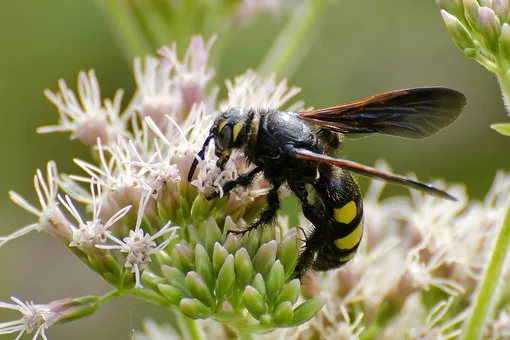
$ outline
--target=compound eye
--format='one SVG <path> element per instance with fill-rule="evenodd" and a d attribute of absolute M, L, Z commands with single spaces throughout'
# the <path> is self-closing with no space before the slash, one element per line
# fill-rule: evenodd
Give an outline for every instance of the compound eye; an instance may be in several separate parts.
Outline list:
<path fill-rule="evenodd" d="M 229 149 L 231 145 L 232 134 L 232 130 L 230 126 L 226 125 L 221 131 L 216 139 L 217 146 L 222 150 Z"/>

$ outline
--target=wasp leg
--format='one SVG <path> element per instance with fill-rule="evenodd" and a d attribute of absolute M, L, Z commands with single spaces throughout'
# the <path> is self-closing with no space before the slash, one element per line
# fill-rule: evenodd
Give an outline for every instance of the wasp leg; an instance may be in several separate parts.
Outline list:
<path fill-rule="evenodd" d="M 233 229 L 228 231 L 228 233 L 239 234 L 244 235 L 244 234 L 256 229 L 262 225 L 272 223 L 275 218 L 278 211 L 280 207 L 280 202 L 278 192 L 281 185 L 281 181 L 277 183 L 273 183 L 273 187 L 266 196 L 267 206 L 262 212 L 259 218 L 251 225 L 244 229 Z"/>
<path fill-rule="evenodd" d="M 258 167 L 246 174 L 242 174 L 238 176 L 235 180 L 229 181 L 224 184 L 222 188 L 223 192 L 223 196 L 227 195 L 231 191 L 238 186 L 243 187 L 248 187 L 252 185 L 255 175 L 262 171 L 262 168 Z M 219 193 L 215 191 L 205 195 L 206 200 L 211 200 L 218 197 Z"/>
<path fill-rule="evenodd" d="M 306 236 L 306 240 L 304 248 L 299 257 L 295 270 L 295 274 L 297 278 L 301 279 L 306 272 L 312 265 L 315 259 L 315 254 L 319 251 L 323 244 L 324 237 L 321 233 L 325 230 L 323 225 L 324 221 L 324 217 L 323 214 L 319 208 L 313 205 L 308 202 L 308 192 L 305 187 L 304 183 L 293 183 L 288 186 L 299 199 L 301 203 L 303 214 L 314 226 L 309 236 Z"/>

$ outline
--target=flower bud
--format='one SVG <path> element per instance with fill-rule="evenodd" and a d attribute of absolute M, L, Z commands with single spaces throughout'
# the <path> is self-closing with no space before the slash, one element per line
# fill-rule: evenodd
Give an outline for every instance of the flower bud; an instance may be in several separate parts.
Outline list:
<path fill-rule="evenodd" d="M 227 256 L 227 257 L 223 265 L 219 271 L 216 283 L 215 291 L 217 299 L 220 301 L 225 301 L 228 297 L 231 294 L 236 277 L 236 274 L 234 268 L 234 256 L 231 254 Z"/>
<path fill-rule="evenodd" d="M 179 306 L 182 312 L 187 316 L 193 319 L 205 319 L 211 316 L 212 312 L 210 308 L 204 305 L 203 303 L 195 299 L 185 298 L 181 300 L 181 301 Z"/>
<path fill-rule="evenodd" d="M 502 26 L 499 38 L 499 50 L 505 60 L 510 63 L 510 25 L 506 23 L 505 22 Z"/>
<path fill-rule="evenodd" d="M 267 308 L 265 304 L 264 299 L 260 294 L 255 288 L 251 286 L 247 286 L 244 291 L 243 296 L 243 300 L 245 305 L 247 309 L 255 318 L 259 319 L 262 314 L 266 313 Z"/>
<path fill-rule="evenodd" d="M 212 262 L 214 271 L 217 275 L 220 270 L 225 260 L 229 254 L 229 252 L 223 247 L 218 243 L 215 243 L 212 258 Z"/>
<path fill-rule="evenodd" d="M 274 302 L 283 288 L 285 277 L 284 269 L 279 260 L 275 261 L 266 279 L 266 290 L 269 302 Z"/>
<path fill-rule="evenodd" d="M 179 269 L 165 265 L 163 265 L 162 268 L 162 272 L 165 277 L 171 285 L 181 290 L 187 295 L 189 295 L 189 293 L 187 285 L 185 279 L 186 275 L 179 270 Z"/>
<path fill-rule="evenodd" d="M 285 277 L 288 278 L 294 274 L 295 267 L 299 256 L 299 252 L 297 244 L 297 234 L 296 229 L 291 229 L 284 237 L 278 246 L 277 255 L 278 260 L 282 263 L 285 271 Z"/>
<path fill-rule="evenodd" d="M 477 0 L 463 0 L 464 7 L 465 11 L 464 15 L 470 27 L 475 30 L 478 30 L 479 26 L 479 21 L 478 10 L 480 7 L 480 5 Z M 444 18 L 443 11 L 441 11 L 442 16 L 443 14 L 443 20 Z"/>
<path fill-rule="evenodd" d="M 257 273 L 253 282 L 252 285 L 261 295 L 264 299 L 265 299 L 267 295 L 266 290 L 264 279 L 260 273 Z"/>
<path fill-rule="evenodd" d="M 195 248 L 195 269 L 198 274 L 202 277 L 204 281 L 210 289 L 213 289 L 215 282 L 212 263 L 205 249 L 201 244 L 197 244 Z"/>
<path fill-rule="evenodd" d="M 199 300 L 207 306 L 211 308 L 215 306 L 216 300 L 209 288 L 207 286 L 202 277 L 197 273 L 192 271 L 187 273 L 185 280 L 188 286 L 190 292 L 193 297 Z"/>
<path fill-rule="evenodd" d="M 294 317 L 294 313 L 292 307 L 292 303 L 288 301 L 284 301 L 284 302 L 278 305 L 273 313 L 273 320 L 276 325 L 280 326 L 284 326 L 288 324 L 293 318 Z"/>
<path fill-rule="evenodd" d="M 508 0 L 493 0 L 491 8 L 492 8 L 502 23 L 506 23 L 509 15 L 509 5 Z"/>
<path fill-rule="evenodd" d="M 449 32 L 454 42 L 460 50 L 462 50 L 468 57 L 472 57 L 473 50 L 476 51 L 476 45 L 471 35 L 464 25 L 455 17 L 442 9 L 441 14 Z"/>
<path fill-rule="evenodd" d="M 182 291 L 179 289 L 171 285 L 167 284 L 158 284 L 157 286 L 160 293 L 171 303 L 177 306 L 179 306 L 180 302 L 184 295 Z"/>
<path fill-rule="evenodd" d="M 280 293 L 276 301 L 275 305 L 278 305 L 286 301 L 290 302 L 293 306 L 294 305 L 299 297 L 300 291 L 300 283 L 299 279 L 293 279 L 293 280 L 286 284 L 285 286 Z"/>
<path fill-rule="evenodd" d="M 260 273 L 266 278 L 276 258 L 277 245 L 276 241 L 272 241 L 264 244 L 260 247 L 253 260 L 253 264 L 255 272 Z"/>
<path fill-rule="evenodd" d="M 206 226 L 205 227 L 205 233 L 203 241 L 203 243 L 208 253 L 212 253 L 215 243 L 221 241 L 222 234 L 221 231 L 213 217 L 210 217 L 207 222 Z"/>
<path fill-rule="evenodd" d="M 463 17 L 464 13 L 464 8 L 462 0 L 436 0 L 436 4 L 439 8 L 448 12 L 456 16 L 457 17 Z"/>
<path fill-rule="evenodd" d="M 500 22 L 494 11 L 492 9 L 485 7 L 479 7 L 478 11 L 480 26 L 480 30 L 484 37 L 487 46 L 492 52 L 496 53 L 498 50 L 498 40 L 500 33 Z"/>
<path fill-rule="evenodd" d="M 194 251 L 187 246 L 183 244 L 177 244 L 174 248 L 172 252 L 173 265 L 181 271 L 181 272 L 186 273 L 189 271 L 193 270 L 194 266 Z"/>
<path fill-rule="evenodd" d="M 243 288 L 252 282 L 253 277 L 254 273 L 252 262 L 248 253 L 245 248 L 241 248 L 236 252 L 235 257 L 235 272 L 238 286 Z"/>

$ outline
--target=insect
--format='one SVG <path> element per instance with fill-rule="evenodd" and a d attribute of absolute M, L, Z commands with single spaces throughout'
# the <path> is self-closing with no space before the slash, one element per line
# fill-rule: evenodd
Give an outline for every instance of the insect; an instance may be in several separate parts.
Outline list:
<path fill-rule="evenodd" d="M 377 133 L 415 139 L 429 137 L 450 124 L 458 117 L 466 103 L 465 95 L 455 90 L 441 87 L 428 87 L 393 91 L 337 106 L 305 112 L 290 112 L 267 109 L 258 110 L 235 107 L 223 112 L 216 118 L 200 151 L 191 166 L 188 177 L 190 181 L 211 140 L 214 140 L 217 165 L 223 169 L 233 149 L 241 150 L 249 162 L 255 165 L 254 169 L 223 185 L 225 195 L 237 186 L 249 187 L 257 174 L 261 173 L 273 185 L 267 196 L 267 205 L 258 218 L 245 229 L 230 230 L 236 234 L 244 234 L 261 226 L 273 222 L 280 207 L 279 188 L 285 183 L 300 201 L 304 216 L 315 226 L 306 237 L 304 249 L 301 253 L 296 268 L 296 276 L 301 277 L 308 269 L 325 270 L 341 267 L 355 255 L 363 234 L 363 204 L 359 186 L 353 177 L 353 173 L 416 189 L 441 198 L 452 200 L 457 200 L 444 191 L 399 175 L 383 171 L 348 160 L 335 157 L 342 146 L 342 135 L 351 135 Z M 211 199 L 218 195 L 212 194 L 205 198 Z"/>

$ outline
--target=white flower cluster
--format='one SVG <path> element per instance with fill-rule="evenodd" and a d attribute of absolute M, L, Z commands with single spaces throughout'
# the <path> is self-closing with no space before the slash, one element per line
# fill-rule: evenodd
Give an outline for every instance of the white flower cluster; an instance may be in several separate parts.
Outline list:
<path fill-rule="evenodd" d="M 174 239 L 182 236 L 177 225 L 184 223 L 183 216 L 190 216 L 190 205 L 200 191 L 221 191 L 222 184 L 248 169 L 242 157 L 234 154 L 223 172 L 219 170 L 212 152 L 199 162 L 196 176 L 190 185 L 186 181 L 190 167 L 208 134 L 214 117 L 220 110 L 228 106 L 250 106 L 279 108 L 300 91 L 296 87 L 289 88 L 285 81 L 277 83 L 274 77 L 263 79 L 251 70 L 227 82 L 228 98 L 217 104 L 218 87 L 209 84 L 215 72 L 207 65 L 210 50 L 216 38 L 206 41 L 198 36 L 192 38 L 183 60 L 178 58 L 176 45 L 160 48 L 158 57 L 137 58 L 134 63 L 136 91 L 127 108 L 121 109 L 123 90 L 118 90 L 113 100 L 102 99 L 99 84 L 94 71 L 81 72 L 78 77 L 78 90 L 76 94 L 60 79 L 58 93 L 46 90 L 45 95 L 57 107 L 60 117 L 59 124 L 40 128 L 39 133 L 66 131 L 84 144 L 95 149 L 97 165 L 76 158 L 75 162 L 85 174 L 69 175 L 59 173 L 54 161 L 48 163 L 46 176 L 38 169 L 33 180 L 40 207 L 36 207 L 15 192 L 9 192 L 13 202 L 37 217 L 38 221 L 0 239 L 0 246 L 34 230 L 47 232 L 60 240 L 84 261 L 115 286 L 143 288 L 141 274 L 150 264 L 153 255 L 164 250 Z M 266 184 L 258 178 L 249 190 L 236 190 L 227 203 L 225 211 L 237 212 L 236 221 L 242 219 L 242 214 L 250 203 L 261 206 Z M 12 327 L 9 322 L 0 326 L 0 333 L 37 331 L 36 336 L 45 337 L 44 329 L 52 325 L 45 318 L 36 318 L 38 325 L 22 321 L 27 327 Z M 119 273 L 125 270 L 134 276 L 126 282 L 125 275 L 115 281 L 108 270 Z M 21 306 L 29 307 L 33 305 L 14 300 Z M 91 214 L 85 218 L 81 210 L 88 210 Z M 118 269 L 114 269 L 120 257 L 123 261 Z M 303 108 L 299 103 L 293 108 Z M 84 190 L 83 183 L 91 189 Z M 9 308 L 9 303 L 0 307 Z"/>

